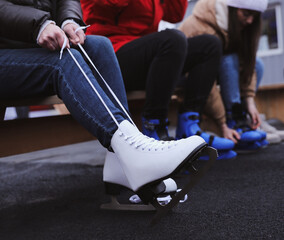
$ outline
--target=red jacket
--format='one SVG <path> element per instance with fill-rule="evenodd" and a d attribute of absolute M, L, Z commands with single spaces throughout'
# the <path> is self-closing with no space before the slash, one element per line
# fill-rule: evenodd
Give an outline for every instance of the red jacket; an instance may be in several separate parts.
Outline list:
<path fill-rule="evenodd" d="M 83 11 L 83 18 L 87 25 L 91 25 L 87 30 L 86 34 L 101 35 L 108 37 L 112 42 L 115 51 L 128 42 L 140 37 L 153 32 L 157 32 L 160 20 L 164 20 L 172 23 L 176 23 L 182 21 L 187 7 L 187 0 L 81 0 L 81 3 Z"/>

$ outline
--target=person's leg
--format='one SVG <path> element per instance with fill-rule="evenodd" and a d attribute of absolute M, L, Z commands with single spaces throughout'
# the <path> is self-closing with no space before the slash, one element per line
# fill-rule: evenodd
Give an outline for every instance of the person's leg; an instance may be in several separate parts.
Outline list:
<path fill-rule="evenodd" d="M 217 37 L 210 35 L 201 35 L 193 38 L 188 38 L 188 49 L 183 71 L 183 74 L 187 74 L 186 78 L 181 82 L 180 81 L 178 85 L 183 87 L 184 91 L 184 101 L 180 108 L 180 112 L 191 111 L 202 112 L 214 82 L 216 80 L 218 73 L 218 68 L 220 63 L 220 59 L 222 52 L 222 48 L 221 41 Z"/>
<path fill-rule="evenodd" d="M 176 29 L 168 30 L 154 33 L 144 36 L 125 45 L 117 51 L 118 60 L 121 68 L 127 91 L 136 90 L 146 90 L 146 98 L 144 108 L 142 115 L 142 132 L 147 135 L 156 139 L 170 140 L 173 138 L 168 135 L 168 125 L 169 123 L 167 118 L 168 112 L 168 106 L 175 86 L 175 82 L 179 77 L 181 73 L 187 47 L 185 35 Z"/>
<path fill-rule="evenodd" d="M 219 81 L 222 96 L 226 110 L 230 111 L 232 110 L 232 106 L 236 103 L 240 104 L 241 103 L 241 99 L 239 81 L 239 62 L 238 57 L 235 53 L 230 55 L 226 55 L 222 57 L 220 68 Z M 257 78 L 256 89 L 257 90 L 263 77 L 264 67 L 263 61 L 259 58 L 257 56 L 256 60 L 255 69 Z"/>
<path fill-rule="evenodd" d="M 239 60 L 237 54 L 233 54 L 229 55 L 226 55 L 222 58 L 221 63 L 219 77 L 219 81 L 221 92 L 222 97 L 226 112 L 227 123 L 229 127 L 237 130 L 240 134 L 241 138 L 236 147 L 237 150 L 258 149 L 260 145 L 258 143 L 262 138 L 261 134 L 257 131 L 251 129 L 247 123 L 246 110 L 243 106 L 240 92 L 239 75 Z M 262 75 L 261 70 L 259 70 L 260 77 Z"/>
<path fill-rule="evenodd" d="M 219 74 L 219 81 L 221 93 L 223 101 L 226 111 L 232 111 L 232 108 L 234 104 L 239 104 L 241 103 L 241 99 L 239 81 L 239 63 L 238 56 L 235 54 L 231 54 L 229 55 L 225 55 L 222 57 Z"/>
<path fill-rule="evenodd" d="M 43 49 L 22 49 L 12 50 L 8 50 L 1 50 L 0 64 L 1 84 L 0 94 L 2 98 L 17 98 L 22 97 L 52 95 L 56 93 L 63 101 L 74 118 L 79 122 L 97 138 L 107 148 L 110 144 L 111 138 L 117 127 L 114 123 L 110 115 L 105 109 L 101 102 L 80 71 L 67 51 L 65 51 L 60 61 L 58 52 L 53 52 Z M 74 49 L 70 49 L 88 76 L 119 123 L 127 119 L 121 111 L 108 97 L 97 82 L 91 70 L 83 58 L 80 52 Z M 107 52 L 113 51 L 109 41 L 105 38 L 100 38 L 93 43 L 93 47 L 104 51 L 105 55 L 100 58 L 99 62 L 104 62 L 106 58 L 111 56 Z M 115 92 L 121 91 L 121 97 L 124 91 L 122 79 L 116 79 L 117 81 Z M 112 68 L 110 74 L 120 74 L 119 68 Z M 105 79 L 108 79 L 108 74 L 105 74 Z"/>
<path fill-rule="evenodd" d="M 3 99 L 8 98 L 50 95 L 57 93 L 62 99 L 75 119 L 79 121 L 83 126 L 99 139 L 102 144 L 106 147 L 111 146 L 124 172 L 117 174 L 117 169 L 113 168 L 114 178 L 121 176 L 121 173 L 126 176 L 127 181 L 125 186 L 139 194 L 141 198 L 146 202 L 154 200 L 157 195 L 162 192 L 152 192 L 149 188 L 154 187 L 158 182 L 167 178 L 182 167 L 185 163 L 193 161 L 200 151 L 206 147 L 205 142 L 197 136 L 177 142 L 167 142 L 155 141 L 141 134 L 138 129 L 129 122 L 121 111 L 113 103 L 104 92 L 101 88 L 88 65 L 85 61 L 80 52 L 74 49 L 70 50 L 79 63 L 98 93 L 102 98 L 100 99 L 86 80 L 81 72 L 67 51 L 65 51 L 61 60 L 59 60 L 58 52 L 53 52 L 43 49 L 20 49 L 14 50 L 10 49 L 2 50 L 0 52 L 0 94 Z M 102 48 L 110 43 L 103 38 L 94 42 L 94 46 L 107 51 L 114 51 L 111 47 Z M 117 121 L 116 125 L 110 115 L 113 115 Z M 106 111 L 104 104 L 106 105 L 112 114 Z M 113 69 L 113 71 L 118 71 L 118 69 Z M 103 57 L 100 61 L 104 61 Z"/>
<path fill-rule="evenodd" d="M 167 118 L 168 110 L 168 105 L 175 86 L 175 81 L 180 77 L 187 47 L 185 35 L 177 30 L 170 29 L 163 31 L 147 35 L 128 43 L 117 51 L 117 56 L 121 69 L 127 91 L 132 90 L 146 90 L 146 99 L 143 116 L 148 119 L 163 119 Z"/>
<path fill-rule="evenodd" d="M 188 50 L 183 72 L 183 73 L 188 75 L 180 82 L 178 86 L 183 88 L 184 92 L 184 101 L 179 110 L 178 119 L 178 124 L 176 132 L 176 138 L 179 139 L 194 135 L 200 135 L 208 144 L 221 151 L 226 151 L 230 150 L 234 147 L 234 143 L 230 140 L 210 135 L 202 131 L 199 126 L 200 116 L 204 107 L 214 82 L 217 77 L 221 54 L 222 54 L 222 47 L 221 42 L 217 37 L 210 35 L 201 35 L 201 36 L 190 38 L 188 40 Z M 235 153 L 229 155 L 232 157 L 236 157 Z"/>
<path fill-rule="evenodd" d="M 83 46 L 83 47 L 93 62 L 97 69 L 101 75 L 111 88 L 120 101 L 124 107 L 128 110 L 128 106 L 126 94 L 123 81 L 122 80 L 122 76 L 117 58 L 113 50 L 109 51 L 112 47 L 110 41 L 100 36 L 88 35 Z M 113 98 L 106 89 L 104 84 L 102 83 L 101 78 L 94 69 L 91 65 L 90 67 L 93 71 L 96 78 L 101 84 L 102 87 L 110 98 Z"/>
<path fill-rule="evenodd" d="M 260 84 L 263 77 L 264 69 L 264 64 L 262 60 L 260 59 L 262 58 L 257 57 L 256 60 L 255 68 L 257 79 L 256 88 L 256 92 Z"/>

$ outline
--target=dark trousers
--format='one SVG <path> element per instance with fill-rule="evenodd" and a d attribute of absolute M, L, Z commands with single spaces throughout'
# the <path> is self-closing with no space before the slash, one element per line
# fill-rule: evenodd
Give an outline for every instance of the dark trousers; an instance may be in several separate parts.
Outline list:
<path fill-rule="evenodd" d="M 185 104 L 182 105 L 182 109 L 188 109 L 184 106 L 190 105 L 196 107 L 197 100 L 206 99 L 209 93 L 216 76 L 220 59 L 219 51 L 215 50 L 214 45 L 216 41 L 212 41 L 212 36 L 203 36 L 187 39 L 180 31 L 171 29 L 146 35 L 127 44 L 120 48 L 116 53 L 121 69 L 125 85 L 127 91 L 136 90 L 146 90 L 146 100 L 143 113 L 144 117 L 150 119 L 163 119 L 167 118 L 169 102 L 174 89 L 179 84 L 184 86 L 185 90 L 185 95 L 189 100 L 185 99 Z M 181 76 L 186 73 L 190 73 L 191 77 L 186 78 L 182 83 L 180 82 Z M 206 91 L 203 92 L 204 85 L 206 85 Z M 206 72 L 210 73 L 210 77 L 205 74 Z M 199 71 L 201 76 L 197 75 Z"/>
<path fill-rule="evenodd" d="M 188 38 L 187 56 L 184 64 L 183 73 L 181 78 L 177 85 L 178 87 L 182 87 L 184 92 L 184 101 L 180 108 L 179 112 L 185 112 L 192 111 L 201 113 L 205 105 L 213 85 L 216 80 L 218 76 L 219 67 L 222 54 L 222 45 L 220 40 L 216 37 L 212 35 L 200 35 L 192 38 Z"/>

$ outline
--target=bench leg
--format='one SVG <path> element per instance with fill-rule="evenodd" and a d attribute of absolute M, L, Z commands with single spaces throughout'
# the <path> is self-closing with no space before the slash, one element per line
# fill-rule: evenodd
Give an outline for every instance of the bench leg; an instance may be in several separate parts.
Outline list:
<path fill-rule="evenodd" d="M 0 107 L 0 121 L 3 121 L 5 116 L 6 108 L 4 107 Z"/>

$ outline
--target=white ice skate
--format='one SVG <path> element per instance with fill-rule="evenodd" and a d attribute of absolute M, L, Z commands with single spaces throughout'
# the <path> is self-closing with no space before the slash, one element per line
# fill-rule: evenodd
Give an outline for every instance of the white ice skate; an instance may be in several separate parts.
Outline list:
<path fill-rule="evenodd" d="M 139 132 L 139 130 L 128 121 L 125 120 L 119 124 L 119 128 L 112 137 L 111 145 L 124 172 L 125 178 L 122 184 L 136 193 L 145 204 L 151 203 L 158 211 L 152 222 L 155 223 L 160 217 L 177 204 L 198 181 L 213 163 L 217 156 L 216 149 L 208 148 L 205 141 L 200 136 L 194 136 L 176 141 L 159 141 L 148 137 Z M 181 191 L 175 194 L 169 204 L 162 206 L 157 201 L 158 194 L 151 190 L 162 181 L 168 178 L 173 177 L 182 169 L 185 167 L 189 168 L 202 153 L 209 154 L 209 162 L 203 167 L 201 171 L 192 171 L 188 182 Z M 121 184 L 118 180 L 117 184 Z"/>
<path fill-rule="evenodd" d="M 105 186 L 106 193 L 111 196 L 111 202 L 100 205 L 102 209 L 113 210 L 117 210 L 140 211 L 154 211 L 157 209 L 151 204 L 130 204 L 120 203 L 117 198 L 123 188 L 129 189 L 129 184 L 127 179 L 121 166 L 118 158 L 117 158 L 115 153 L 111 152 L 107 152 L 104 165 L 103 175 L 103 179 Z M 167 195 L 171 195 L 175 194 L 177 190 L 177 184 L 173 179 L 169 178 L 160 182 L 153 186 L 151 190 L 156 196 L 160 196 L 162 197 Z"/>
<path fill-rule="evenodd" d="M 80 44 L 77 44 L 97 72 L 112 95 L 128 118 L 129 120 L 125 120 L 119 123 L 114 116 L 95 87 L 90 80 L 70 50 L 66 49 L 84 76 L 91 87 L 97 95 L 115 123 L 118 127 L 111 140 L 111 146 L 115 153 L 124 174 L 122 179 L 118 179 L 122 173 L 113 173 L 114 184 L 126 187 L 136 193 L 145 204 L 151 203 L 158 210 L 151 223 L 156 222 L 169 210 L 179 203 L 184 197 L 199 180 L 214 162 L 217 156 L 217 151 L 207 146 L 206 142 L 200 136 L 194 136 L 176 141 L 158 141 L 148 137 L 139 132 L 133 121 L 110 87 L 101 75 Z M 157 202 L 157 198 L 163 191 L 152 191 L 167 179 L 175 176 L 184 167 L 194 170 L 190 175 L 190 179 L 180 192 L 175 194 L 169 204 L 162 206 Z M 205 166 L 200 171 L 196 171 L 192 165 L 202 152 L 209 155 L 209 160 Z M 63 43 L 62 50 L 66 45 L 66 40 L 64 45 Z"/>

